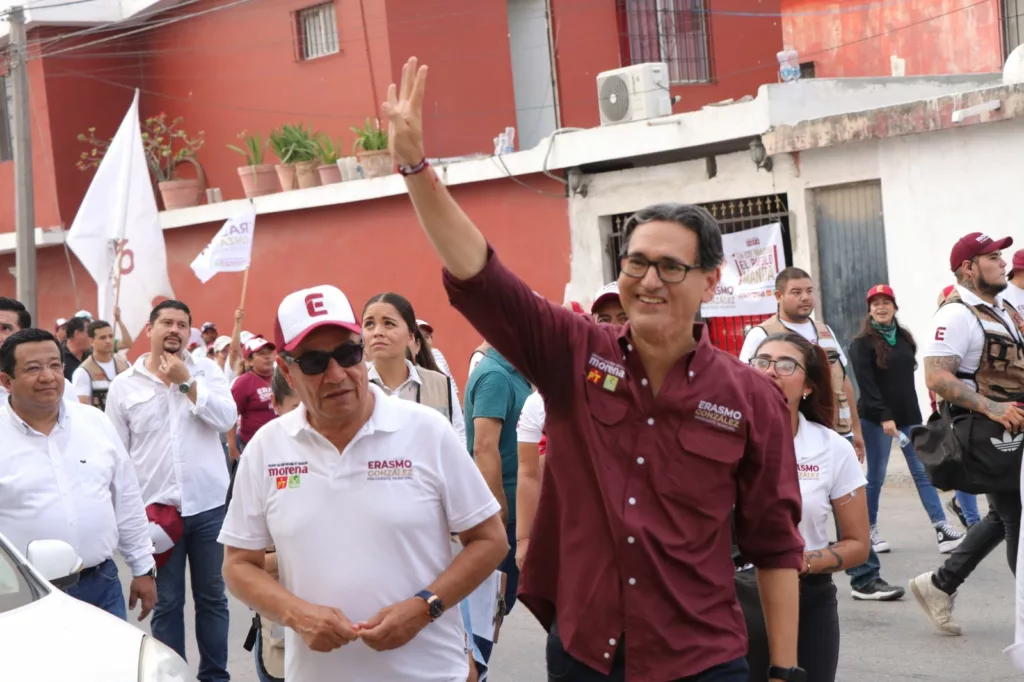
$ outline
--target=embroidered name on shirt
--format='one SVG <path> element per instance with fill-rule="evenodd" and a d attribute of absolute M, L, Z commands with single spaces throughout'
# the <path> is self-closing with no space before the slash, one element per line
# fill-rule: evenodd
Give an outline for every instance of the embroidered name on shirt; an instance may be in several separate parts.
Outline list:
<path fill-rule="evenodd" d="M 798 476 L 799 480 L 819 480 L 820 476 L 820 468 L 818 465 L 808 464 L 798 464 Z"/>
<path fill-rule="evenodd" d="M 695 418 L 700 421 L 716 426 L 728 431 L 735 432 L 738 430 L 743 417 L 742 412 L 707 401 L 700 401 L 697 409 L 695 412 Z"/>
<path fill-rule="evenodd" d="M 413 478 L 413 463 L 409 460 L 372 460 L 368 462 L 368 471 L 367 480 L 409 480 Z"/>

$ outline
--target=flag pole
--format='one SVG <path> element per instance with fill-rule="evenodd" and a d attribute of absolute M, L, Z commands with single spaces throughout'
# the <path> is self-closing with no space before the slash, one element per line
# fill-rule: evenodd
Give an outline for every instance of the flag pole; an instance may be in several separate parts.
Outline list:
<path fill-rule="evenodd" d="M 247 288 L 248 285 L 250 268 L 247 266 L 244 271 L 242 287 L 241 295 L 241 299 L 239 308 L 244 310 Z"/>
<path fill-rule="evenodd" d="M 118 230 L 116 244 L 115 256 L 114 309 L 118 308 L 122 273 L 122 263 L 127 225 L 128 204 L 130 199 L 130 191 L 132 179 L 132 160 L 133 154 L 129 153 L 127 157 L 127 163 L 122 176 L 120 186 L 123 193 L 123 200 L 117 207 L 116 225 Z M 138 120 L 138 106 L 139 90 L 135 89 L 131 110 L 135 110 L 134 125 L 137 132 L 141 137 L 141 131 Z M 114 310 L 109 312 L 113 316 Z"/>
<path fill-rule="evenodd" d="M 121 260 L 123 256 L 123 248 L 124 240 L 123 238 L 119 240 L 119 245 L 115 253 L 115 265 L 116 271 L 114 287 L 114 300 L 112 313 L 117 310 L 119 303 L 119 297 L 121 285 L 121 277 L 122 273 L 121 264 Z"/>

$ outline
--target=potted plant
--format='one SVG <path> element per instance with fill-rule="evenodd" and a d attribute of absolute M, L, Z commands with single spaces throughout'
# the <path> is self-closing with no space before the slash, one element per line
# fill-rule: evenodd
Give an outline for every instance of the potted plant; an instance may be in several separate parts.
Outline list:
<path fill-rule="evenodd" d="M 279 187 L 279 182 L 273 165 L 264 163 L 265 152 L 268 142 L 263 141 L 259 133 L 251 136 L 246 135 L 246 131 L 242 131 L 238 136 L 243 143 L 243 147 L 229 144 L 228 148 L 244 156 L 246 160 L 246 165 L 237 168 L 246 198 L 252 198 L 269 194 L 276 192 Z"/>
<path fill-rule="evenodd" d="M 368 117 L 363 128 L 353 126 L 351 130 L 356 134 L 356 140 L 353 148 L 368 178 L 382 177 L 394 173 L 394 168 L 388 146 L 388 133 L 380 128 L 379 118 L 372 124 Z"/>
<path fill-rule="evenodd" d="M 182 116 L 168 122 L 166 113 L 146 118 L 140 130 L 148 167 L 156 181 L 166 210 L 195 206 L 199 204 L 205 190 L 205 175 L 195 153 L 204 145 L 205 135 L 201 130 L 195 137 L 189 136 L 182 127 Z M 84 171 L 99 164 L 112 141 L 98 138 L 93 126 L 84 134 L 78 134 L 78 140 L 91 146 L 89 151 L 81 153 L 77 166 Z M 197 172 L 197 178 L 179 178 L 176 168 L 183 163 L 191 163 Z"/>
<path fill-rule="evenodd" d="M 320 164 L 317 168 L 322 185 L 338 183 L 343 180 L 341 169 L 338 164 L 340 156 L 340 139 L 336 144 L 328 135 L 322 134 L 316 136 L 316 151 L 318 160 Z"/>
<path fill-rule="evenodd" d="M 295 168 L 291 162 L 293 151 L 284 127 L 271 132 L 269 136 L 269 142 L 279 160 L 275 167 L 281 190 L 286 191 L 294 189 L 296 185 Z"/>

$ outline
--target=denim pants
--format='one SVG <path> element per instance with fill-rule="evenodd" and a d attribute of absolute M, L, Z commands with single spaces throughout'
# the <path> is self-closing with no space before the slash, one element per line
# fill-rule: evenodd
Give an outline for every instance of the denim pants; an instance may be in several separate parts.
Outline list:
<path fill-rule="evenodd" d="M 956 491 L 955 496 L 960 507 L 966 522 L 969 527 L 979 523 L 981 519 L 977 501 L 977 496 L 973 494 Z"/>
<path fill-rule="evenodd" d="M 185 630 L 184 619 L 186 568 L 187 559 L 195 609 L 195 629 L 200 658 L 198 677 L 199 682 L 226 682 L 231 678 L 227 672 L 229 619 L 228 603 L 222 576 L 223 548 L 217 540 L 225 516 L 225 507 L 221 506 L 192 516 L 182 517 L 185 532 L 174 548 L 168 561 L 157 573 L 158 600 L 152 614 L 151 628 L 153 636 L 185 658 Z"/>
<path fill-rule="evenodd" d="M 513 519 L 506 524 L 507 538 L 510 548 L 507 555 L 497 569 L 506 574 L 506 588 L 503 596 L 506 606 L 505 611 L 506 615 L 510 613 L 516 602 L 520 573 L 515 561 L 516 547 L 516 523 Z M 474 658 L 477 662 L 477 670 L 482 681 L 486 673 L 493 647 L 493 642 L 473 634 L 473 644 Z M 464 611 L 464 620 L 468 621 L 468 611 Z M 472 630 L 468 631 L 472 634 Z"/>
<path fill-rule="evenodd" d="M 73 597 L 105 611 L 123 620 L 127 619 L 125 602 L 116 564 L 112 559 L 108 559 L 91 569 L 85 569 L 76 584 L 67 589 L 67 594 Z"/>
<path fill-rule="evenodd" d="M 880 573 L 880 561 L 875 551 L 872 546 L 869 550 L 869 555 L 866 561 L 858 566 L 845 570 L 846 574 L 850 577 L 850 585 L 852 590 L 858 590 L 867 586 L 876 580 L 881 578 Z M 836 528 L 837 537 L 840 537 L 838 519 L 833 515 Z M 852 445 L 853 433 L 844 436 Z M 865 440 L 868 434 L 864 434 Z"/>
<path fill-rule="evenodd" d="M 892 444 L 892 437 L 886 434 L 880 425 L 866 419 L 860 419 L 866 451 L 867 471 L 867 500 L 870 526 L 876 526 L 880 498 L 886 475 Z M 946 518 L 938 492 L 927 476 L 924 466 L 918 458 L 912 444 L 908 443 L 902 450 L 922 503 L 933 525 L 946 522 Z M 899 426 L 898 430 L 909 437 L 912 426 Z"/>

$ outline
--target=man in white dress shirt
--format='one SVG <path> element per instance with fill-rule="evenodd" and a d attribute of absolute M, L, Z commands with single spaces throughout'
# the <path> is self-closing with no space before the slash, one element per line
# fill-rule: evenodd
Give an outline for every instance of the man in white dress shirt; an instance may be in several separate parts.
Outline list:
<path fill-rule="evenodd" d="M 77 584 L 68 589 L 69 594 L 125 620 L 125 602 L 112 553 L 119 548 L 131 571 L 130 607 L 141 601 L 140 621 L 148 615 L 156 601 L 155 566 L 145 510 L 132 464 L 109 420 L 97 408 L 61 400 L 64 387 L 62 352 L 54 336 L 47 331 L 27 328 L 8 337 L 0 347 L 0 381 L 11 397 L 0 409 L 0 529 L 23 554 L 33 540 L 55 539 L 67 542 L 77 551 L 85 567 L 80 573 Z"/>
<path fill-rule="evenodd" d="M 17 331 L 27 329 L 32 326 L 31 316 L 23 304 L 17 300 L 5 297 L 0 297 L 0 343 Z M 76 393 L 70 381 L 65 379 L 65 387 L 63 393 L 63 400 L 75 403 L 79 402 Z M 6 404 L 8 395 L 7 390 L 0 383 L 0 405 Z"/>
<path fill-rule="evenodd" d="M 112 382 L 107 397 L 106 411 L 132 458 L 146 505 L 164 505 L 179 510 L 184 532 L 156 577 L 160 596 L 152 617 L 152 635 L 185 657 L 184 618 L 186 559 L 189 565 L 196 615 L 196 634 L 200 657 L 198 680 L 226 682 L 229 619 L 228 606 L 221 570 L 224 549 L 216 542 L 224 517 L 228 475 L 219 434 L 228 431 L 237 420 L 236 406 L 223 371 L 210 359 L 194 357 L 185 351 L 191 328 L 191 312 L 183 302 L 173 300 L 161 302 L 153 310 L 146 328 L 152 349 Z"/>

